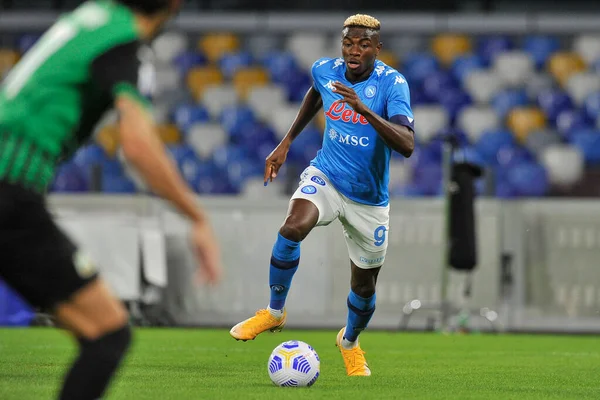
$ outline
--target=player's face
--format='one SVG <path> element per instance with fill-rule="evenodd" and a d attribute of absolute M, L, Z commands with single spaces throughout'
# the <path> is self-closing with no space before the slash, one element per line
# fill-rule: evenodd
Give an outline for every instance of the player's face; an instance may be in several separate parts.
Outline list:
<path fill-rule="evenodd" d="M 354 77 L 358 77 L 366 73 L 370 73 L 374 67 L 375 60 L 381 48 L 381 44 L 378 32 L 370 29 L 362 28 L 345 28 L 342 33 L 342 55 L 347 67 L 348 73 Z"/>

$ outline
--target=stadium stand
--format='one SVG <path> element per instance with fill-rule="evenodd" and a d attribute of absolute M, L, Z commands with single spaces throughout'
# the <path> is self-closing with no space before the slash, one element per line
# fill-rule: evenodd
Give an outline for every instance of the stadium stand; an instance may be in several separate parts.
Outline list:
<path fill-rule="evenodd" d="M 600 160 L 600 36 L 587 34 L 574 37 L 534 35 L 520 37 L 496 35 L 470 36 L 452 33 L 433 36 L 383 37 L 386 47 L 380 58 L 404 74 L 409 82 L 417 132 L 417 149 L 409 160 L 393 156 L 389 189 L 393 196 L 437 196 L 441 194 L 441 138 L 450 132 L 460 136 L 464 149 L 483 165 L 493 178 L 492 193 L 484 192 L 485 184 L 478 185 L 479 194 L 508 198 L 524 196 L 586 195 L 584 181 L 597 173 Z M 199 194 L 252 195 L 261 181 L 264 160 L 287 130 L 311 81 L 309 71 L 313 61 L 323 56 L 339 56 L 338 38 L 314 34 L 295 34 L 288 37 L 261 35 L 242 37 L 226 32 L 210 33 L 195 37 L 176 32 L 166 32 L 153 43 L 157 85 L 153 98 L 161 136 L 186 178 Z M 52 190 L 62 192 L 82 192 L 99 189 L 112 193 L 129 193 L 146 190 L 119 156 L 119 145 L 113 121 L 109 118 L 98 130 L 94 141 L 60 169 Z M 323 120 L 321 115 L 294 144 L 289 157 L 289 180 L 297 180 L 297 174 L 314 156 L 320 145 Z M 35 41 L 37 35 L 27 34 L 0 41 L 0 74 L 4 74 Z M 99 186 L 90 182 L 95 175 L 101 179 Z M 293 187 L 282 182 L 278 188 Z"/>

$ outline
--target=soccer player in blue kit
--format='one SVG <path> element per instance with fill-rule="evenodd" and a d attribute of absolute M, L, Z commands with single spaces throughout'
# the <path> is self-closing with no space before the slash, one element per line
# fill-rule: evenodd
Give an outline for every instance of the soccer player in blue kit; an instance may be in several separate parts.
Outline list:
<path fill-rule="evenodd" d="M 342 32 L 342 58 L 321 58 L 312 65 L 313 85 L 306 94 L 300 109 L 287 134 L 266 160 L 265 173 L 265 185 L 276 177 L 286 158 L 290 145 L 322 107 L 325 114 L 326 122 L 322 147 L 302 174 L 300 184 L 290 201 L 287 216 L 277 235 L 270 261 L 270 302 L 267 308 L 260 310 L 252 317 L 234 326 L 229 333 L 237 340 L 251 340 L 264 331 L 281 330 L 286 322 L 285 301 L 300 260 L 300 243 L 315 226 L 327 226 L 338 217 L 342 224 L 351 263 L 351 288 L 347 300 L 348 309 L 347 324 L 338 334 L 336 343 L 343 357 L 347 374 L 353 376 L 369 376 L 371 372 L 359 343 L 358 336 L 367 326 L 375 310 L 377 276 L 384 262 L 388 244 L 389 210 L 388 176 L 391 153 L 395 151 L 409 158 L 414 148 L 414 129 L 408 83 L 400 73 L 377 59 L 381 46 L 379 20 L 367 15 L 357 14 L 346 19 Z"/>

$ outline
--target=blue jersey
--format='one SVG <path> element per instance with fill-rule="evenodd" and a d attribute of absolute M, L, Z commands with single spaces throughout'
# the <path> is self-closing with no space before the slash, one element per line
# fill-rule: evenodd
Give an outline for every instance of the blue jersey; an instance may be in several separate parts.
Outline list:
<path fill-rule="evenodd" d="M 354 90 L 364 104 L 374 112 L 387 120 L 394 116 L 399 116 L 403 124 L 414 130 L 413 114 L 410 105 L 410 96 L 407 82 L 402 74 L 378 60 L 370 77 L 366 80 L 352 85 L 345 77 L 346 65 L 342 58 L 321 58 L 312 65 L 313 88 L 321 94 L 326 122 L 322 147 L 310 163 L 325 174 L 340 193 L 352 200 L 359 203 L 377 206 L 384 206 L 388 204 L 389 198 L 388 184 L 389 178 L 389 163 L 392 151 L 368 122 L 365 117 L 358 114 L 347 104 L 338 102 L 344 97 L 333 91 L 333 83 L 337 81 Z"/>

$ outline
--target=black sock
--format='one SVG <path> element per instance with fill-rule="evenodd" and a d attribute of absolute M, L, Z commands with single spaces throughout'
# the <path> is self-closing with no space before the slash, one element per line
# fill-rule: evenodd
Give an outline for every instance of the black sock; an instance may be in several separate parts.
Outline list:
<path fill-rule="evenodd" d="M 131 341 L 131 331 L 128 325 L 94 340 L 80 339 L 80 354 L 66 376 L 59 400 L 95 400 L 101 398 L 127 350 Z"/>

